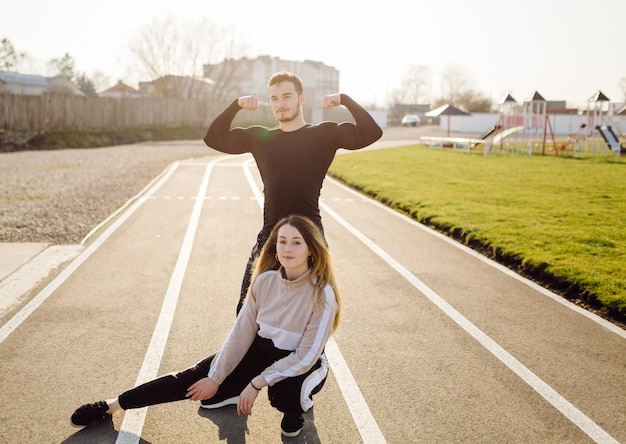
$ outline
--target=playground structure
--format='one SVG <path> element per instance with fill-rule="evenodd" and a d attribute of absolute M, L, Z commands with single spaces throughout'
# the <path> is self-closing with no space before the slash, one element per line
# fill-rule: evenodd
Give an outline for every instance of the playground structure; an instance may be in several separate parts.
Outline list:
<path fill-rule="evenodd" d="M 550 137 L 553 149 L 557 149 L 553 130 L 547 112 L 547 102 L 538 92 L 534 92 L 523 104 L 521 109 L 511 95 L 507 94 L 501 103 L 499 118 L 486 140 L 484 153 L 487 154 L 497 147 L 499 152 L 515 153 L 532 155 L 533 151 L 537 151 L 541 142 L 541 153 L 545 155 L 547 138 Z"/>
<path fill-rule="evenodd" d="M 547 102 L 538 92 L 534 93 L 520 106 L 511 95 L 507 94 L 501 102 L 499 116 L 497 124 L 485 131 L 479 138 L 484 144 L 484 154 L 494 153 L 543 154 L 553 153 L 557 155 L 566 150 L 571 150 L 572 155 L 595 155 L 626 154 L 626 139 L 618 121 L 612 118 L 615 111 L 609 100 L 600 90 L 588 99 L 586 123 L 581 123 L 576 131 L 569 134 L 567 140 L 557 142 L 547 110 Z"/>
<path fill-rule="evenodd" d="M 591 138 L 590 143 L 586 144 L 586 150 L 593 154 L 600 153 L 603 149 L 603 144 L 618 155 L 624 152 L 623 146 L 626 146 L 621 139 L 624 139 L 624 133 L 617 120 L 613 119 L 615 110 L 611 105 L 610 100 L 600 90 L 588 99 L 587 116 L 587 136 Z M 595 131 L 599 134 L 604 142 L 598 138 L 593 138 Z"/>

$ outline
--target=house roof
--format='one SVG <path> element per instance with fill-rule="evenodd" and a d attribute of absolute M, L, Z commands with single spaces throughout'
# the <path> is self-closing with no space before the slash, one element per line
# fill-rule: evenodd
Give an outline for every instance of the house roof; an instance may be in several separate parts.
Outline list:
<path fill-rule="evenodd" d="M 114 92 L 118 93 L 135 94 L 139 94 L 138 90 L 126 84 L 122 81 L 120 80 L 117 84 L 110 88 L 102 92 L 103 93 L 110 93 Z"/>
<path fill-rule="evenodd" d="M 38 75 L 22 74 L 11 72 L 0 72 L 0 81 L 6 84 L 12 84 L 28 86 L 37 86 L 45 88 L 49 87 L 49 82 L 45 77 Z"/>
<path fill-rule="evenodd" d="M 464 111 L 450 104 L 446 104 L 426 113 L 425 115 L 431 117 L 436 117 L 442 115 L 470 115 L 470 113 Z"/>

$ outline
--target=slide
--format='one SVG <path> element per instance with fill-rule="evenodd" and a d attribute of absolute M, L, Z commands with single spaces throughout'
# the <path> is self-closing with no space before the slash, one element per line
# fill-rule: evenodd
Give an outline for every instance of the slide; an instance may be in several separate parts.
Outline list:
<path fill-rule="evenodd" d="M 485 140 L 495 132 L 497 132 L 501 127 L 500 125 L 496 125 L 489 128 L 481 134 L 479 135 L 478 140 Z M 476 146 L 476 145 L 481 142 L 477 142 L 473 144 L 472 143 L 472 148 Z"/>
<path fill-rule="evenodd" d="M 611 150 L 619 153 L 621 150 L 621 146 L 619 140 L 613 130 L 611 126 L 599 126 L 595 129 L 597 129 Z"/>
<path fill-rule="evenodd" d="M 497 125 L 489 128 L 477 138 L 483 140 L 487 138 L 497 130 L 501 127 L 498 125 Z"/>
<path fill-rule="evenodd" d="M 517 132 L 524 130 L 526 128 L 523 126 L 519 126 L 511 128 L 505 130 L 498 134 L 494 137 L 493 144 L 496 145 L 500 143 L 500 141 L 514 133 Z"/>

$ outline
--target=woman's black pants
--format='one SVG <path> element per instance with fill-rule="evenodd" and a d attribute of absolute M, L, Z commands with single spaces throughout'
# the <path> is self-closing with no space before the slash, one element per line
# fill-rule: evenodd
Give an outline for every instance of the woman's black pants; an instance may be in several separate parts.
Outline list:
<path fill-rule="evenodd" d="M 138 386 L 121 394 L 119 398 L 120 405 L 124 410 L 187 399 L 186 395 L 189 387 L 199 380 L 207 376 L 213 359 L 216 355 L 211 355 L 189 368 L 180 372 L 168 374 Z M 328 373 L 328 367 L 325 355 L 323 354 L 312 368 L 303 375 L 287 378 L 268 388 L 268 396 L 272 406 L 283 413 L 301 413 L 308 410 L 312 405 L 312 395 L 318 392 L 324 384 Z M 290 354 L 292 352 L 275 348 L 272 341 L 256 336 L 255 340 L 241 362 L 223 382 L 216 395 L 223 395 L 227 398 L 238 396 L 249 383 L 251 379 L 258 375 L 275 361 Z"/>

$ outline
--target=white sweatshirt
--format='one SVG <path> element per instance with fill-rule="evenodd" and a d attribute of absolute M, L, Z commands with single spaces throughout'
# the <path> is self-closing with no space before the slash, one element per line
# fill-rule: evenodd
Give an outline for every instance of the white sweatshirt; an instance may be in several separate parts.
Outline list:
<path fill-rule="evenodd" d="M 289 355 L 277 361 L 262 372 L 263 377 L 270 386 L 284 379 L 305 373 L 317 362 L 332 332 L 333 322 L 338 309 L 333 290 L 329 285 L 324 288 L 322 304 L 314 305 L 314 289 L 308 271 L 296 280 L 290 281 L 284 278 L 280 270 L 271 270 L 261 274 L 251 286 L 255 298 L 248 297 L 238 316 L 230 333 L 217 356 L 213 360 L 208 376 L 219 384 L 234 370 L 250 347 L 256 335 L 272 340 L 275 348 L 293 351 Z"/>

